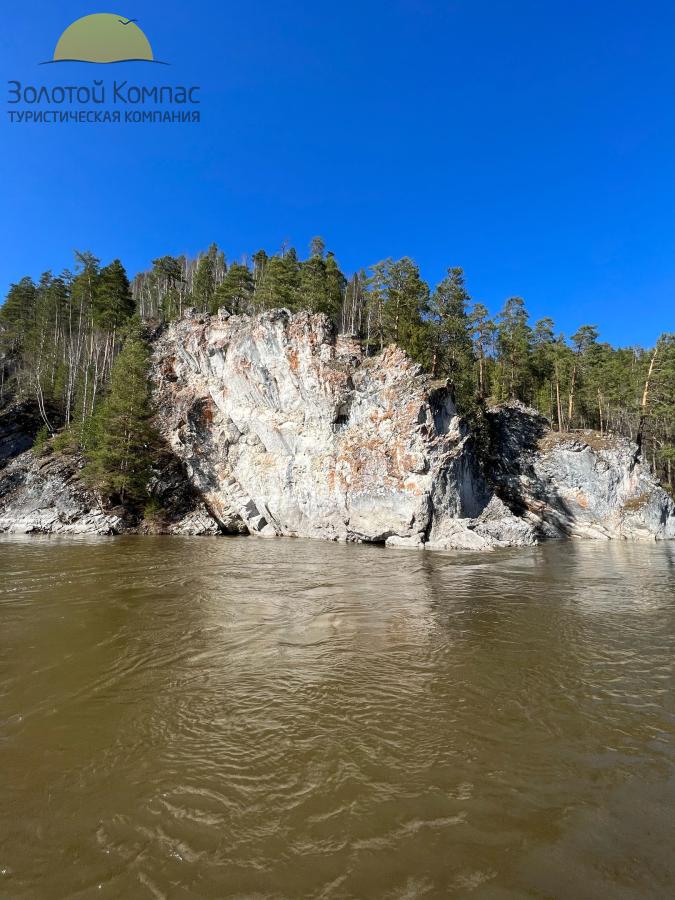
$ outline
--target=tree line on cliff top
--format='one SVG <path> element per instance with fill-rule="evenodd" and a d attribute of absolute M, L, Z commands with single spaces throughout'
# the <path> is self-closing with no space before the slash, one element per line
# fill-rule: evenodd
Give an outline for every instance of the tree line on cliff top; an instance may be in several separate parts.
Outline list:
<path fill-rule="evenodd" d="M 91 252 L 76 252 L 74 269 L 55 275 L 47 271 L 36 283 L 28 276 L 11 286 L 0 312 L 0 406 L 12 399 L 35 401 L 43 423 L 41 441 L 58 433 L 57 444 L 81 448 L 89 458 L 89 477 L 109 498 L 141 497 L 152 457 L 154 436 L 151 427 L 147 332 L 193 308 L 212 313 L 224 306 L 232 314 L 252 314 L 276 307 L 325 313 L 341 332 L 356 336 L 371 355 L 396 342 L 434 378 L 449 379 L 459 410 L 478 418 L 486 405 L 515 398 L 541 411 L 560 432 L 589 428 L 626 435 L 639 442 L 642 453 L 671 491 L 675 488 L 675 334 L 663 334 L 652 348 L 615 348 L 601 341 L 596 326 L 584 323 L 569 338 L 558 332 L 550 317 L 531 323 L 523 298 L 510 296 L 496 315 L 468 295 L 462 268 L 450 267 L 445 278 L 431 289 L 412 258 L 387 259 L 346 277 L 320 237 L 314 239 L 304 260 L 289 246 L 270 256 L 263 249 L 241 261 L 230 262 L 215 244 L 196 258 L 164 256 L 154 260 L 151 270 L 136 275 L 131 284 L 119 259 L 104 266 Z"/>

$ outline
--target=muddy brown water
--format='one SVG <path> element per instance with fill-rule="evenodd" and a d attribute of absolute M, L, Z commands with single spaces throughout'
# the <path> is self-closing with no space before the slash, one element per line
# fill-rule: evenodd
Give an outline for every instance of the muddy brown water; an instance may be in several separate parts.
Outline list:
<path fill-rule="evenodd" d="M 422 553 L 289 540 L 128 537 L 115 539 L 0 539 L 0 897 L 7 898 L 300 898 L 661 898 L 675 896 L 675 545 L 568 543 L 483 555 Z"/>

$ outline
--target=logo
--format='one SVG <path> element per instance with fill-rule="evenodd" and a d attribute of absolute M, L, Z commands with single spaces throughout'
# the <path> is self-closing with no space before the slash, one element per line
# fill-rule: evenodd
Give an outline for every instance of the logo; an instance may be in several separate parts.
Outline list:
<path fill-rule="evenodd" d="M 104 125 L 192 124 L 201 122 L 200 85 L 185 83 L 159 83 L 153 75 L 139 80 L 139 69 L 134 64 L 114 70 L 114 76 L 98 71 L 91 81 L 84 79 L 74 84 L 70 73 L 60 83 L 26 83 L 20 79 L 8 80 L 8 119 L 12 124 L 47 125 L 75 124 Z M 136 20 L 112 13 L 95 13 L 77 19 L 64 30 L 57 43 L 52 59 L 45 63 L 85 63 L 90 64 L 136 63 L 167 64 L 155 58 L 150 42 Z M 149 75 L 148 68 L 142 74 Z"/>
<path fill-rule="evenodd" d="M 159 63 L 154 57 L 151 45 L 141 28 L 136 24 L 137 20 L 110 13 L 96 13 L 79 18 L 65 29 L 56 46 L 53 57 L 48 63 L 69 62 L 82 62 L 102 64 L 136 61 Z"/>

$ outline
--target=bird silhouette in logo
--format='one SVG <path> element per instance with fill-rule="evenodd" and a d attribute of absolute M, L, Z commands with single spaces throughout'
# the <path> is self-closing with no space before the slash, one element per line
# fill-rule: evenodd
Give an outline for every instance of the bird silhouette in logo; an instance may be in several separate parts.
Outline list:
<path fill-rule="evenodd" d="M 69 25 L 62 34 L 56 46 L 53 57 L 49 62 L 83 62 L 101 64 L 127 62 L 141 62 L 162 63 L 155 59 L 150 43 L 142 30 L 136 23 L 137 18 L 128 18 L 120 14 L 106 13 L 97 13 L 82 17 Z"/>

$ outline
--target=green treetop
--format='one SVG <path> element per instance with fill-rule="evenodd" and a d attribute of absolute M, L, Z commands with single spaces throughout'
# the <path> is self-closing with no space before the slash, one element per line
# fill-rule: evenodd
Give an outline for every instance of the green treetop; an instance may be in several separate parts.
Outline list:
<path fill-rule="evenodd" d="M 448 377 L 453 387 L 453 392 L 460 405 L 468 403 L 474 394 L 473 373 L 473 344 L 471 336 L 471 326 L 468 314 L 469 295 L 465 288 L 463 270 L 456 267 L 448 269 L 448 275 L 438 284 L 431 297 L 429 305 L 435 345 L 432 366 L 432 374 L 440 373 Z"/>
<path fill-rule="evenodd" d="M 133 315 L 135 306 L 126 272 L 119 259 L 115 259 L 111 263 L 100 270 L 96 289 L 93 301 L 93 309 L 94 321 L 97 326 L 110 331 L 116 330 Z"/>
<path fill-rule="evenodd" d="M 253 276 L 247 266 L 233 261 L 227 271 L 222 282 L 214 293 L 211 308 L 211 312 L 216 312 L 220 307 L 224 307 L 229 311 L 236 314 L 247 311 L 252 298 L 254 285 Z"/>

